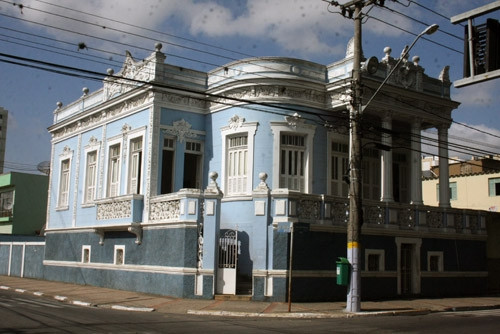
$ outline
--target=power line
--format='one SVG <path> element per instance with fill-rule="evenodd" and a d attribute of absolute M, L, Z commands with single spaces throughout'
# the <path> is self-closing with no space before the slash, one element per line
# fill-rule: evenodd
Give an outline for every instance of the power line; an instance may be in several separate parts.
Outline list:
<path fill-rule="evenodd" d="M 475 128 L 471 127 L 469 128 L 473 129 Z M 487 133 L 487 134 L 489 133 L 485 132 L 483 133 Z M 464 126 L 466 126 L 465 124 Z"/>
<path fill-rule="evenodd" d="M 405 14 L 401 12 L 391 8 L 387 6 L 381 6 L 381 8 L 401 16 L 407 19 L 411 20 L 420 24 L 424 26 L 425 27 L 430 26 L 430 24 L 417 19 L 413 16 Z M 463 38 L 462 36 L 458 36 L 449 32 L 445 31 L 447 30 L 440 29 L 439 31 L 447 35 L 455 38 L 463 42 Z"/>
<path fill-rule="evenodd" d="M 98 72 L 90 71 L 72 67 L 35 60 L 26 58 L 3 54 L 0 53 L 0 56 L 11 58 L 18 60 L 35 63 L 40 65 L 32 65 L 6 60 L 0 59 L 0 61 L 17 65 L 26 66 L 32 68 L 48 71 L 53 73 L 67 75 L 97 81 L 101 81 L 106 75 Z M 280 106 L 280 105 L 265 103 L 242 99 L 223 96 L 216 94 L 206 94 L 213 98 L 223 98 L 238 103 L 256 104 L 262 106 L 275 108 L 289 112 L 293 111 L 315 116 L 321 121 L 309 118 L 304 118 L 324 126 L 328 126 L 329 122 L 325 119 L 331 117 L 342 122 L 347 122 L 347 116 L 340 115 L 322 114 L 315 112 L 311 112 L 301 109 Z M 131 79 L 124 79 L 137 84 L 147 84 L 164 88 L 174 89 L 180 91 L 201 94 L 205 94 L 198 91 L 175 87 L 171 85 L 155 83 Z M 448 145 L 455 151 L 472 155 L 470 152 L 485 154 L 493 154 L 490 152 L 469 147 L 457 145 L 449 142 Z M 237 105 L 244 108 L 274 113 L 281 115 L 290 115 L 282 113 L 269 111 L 247 106 Z M 398 136 L 397 132 L 380 127 L 377 127 L 381 134 L 390 131 L 393 135 Z M 423 139 L 436 142 L 437 141 L 429 137 L 419 136 L 419 142 Z M 230 106 L 235 106 L 235 104 L 218 101 L 218 103 L 224 104 Z M 56 70 L 48 67 L 62 68 L 62 70 Z M 469 149 L 469 151 L 458 151 L 458 149 Z M 122 77 L 112 76 L 111 77 L 123 79 Z M 438 147 L 438 145 L 432 145 L 428 143 L 427 145 Z M 211 101 L 208 97 L 206 101 Z M 138 85 L 131 84 L 133 87 Z M 78 74 L 80 72 L 86 74 Z M 401 139 L 401 134 L 399 134 Z"/>

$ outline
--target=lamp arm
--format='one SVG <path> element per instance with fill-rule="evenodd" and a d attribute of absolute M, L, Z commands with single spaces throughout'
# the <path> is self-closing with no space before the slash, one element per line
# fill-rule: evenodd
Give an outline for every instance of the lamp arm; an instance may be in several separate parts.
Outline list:
<path fill-rule="evenodd" d="M 362 113 L 371 102 L 381 89 L 386 83 L 391 76 L 398 67 L 402 61 L 408 54 L 409 52 L 416 43 L 420 37 L 421 37 L 426 33 L 424 32 L 423 32 L 419 34 L 408 48 L 401 56 L 395 65 L 377 89 L 364 106 L 361 106 Z"/>

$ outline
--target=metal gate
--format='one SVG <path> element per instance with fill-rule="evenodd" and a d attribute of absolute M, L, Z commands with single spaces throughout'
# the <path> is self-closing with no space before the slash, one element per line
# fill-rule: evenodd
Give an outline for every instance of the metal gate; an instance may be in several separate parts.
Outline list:
<path fill-rule="evenodd" d="M 219 239 L 218 256 L 217 281 L 216 294 L 236 294 L 236 279 L 237 273 L 238 251 L 238 232 L 235 230 L 226 230 L 222 231 Z"/>

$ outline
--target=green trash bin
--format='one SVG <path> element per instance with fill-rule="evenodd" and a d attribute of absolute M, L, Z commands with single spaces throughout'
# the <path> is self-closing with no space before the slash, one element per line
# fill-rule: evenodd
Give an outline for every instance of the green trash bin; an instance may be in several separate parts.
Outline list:
<path fill-rule="evenodd" d="M 347 258 L 341 257 L 340 256 L 336 262 L 337 285 L 340 285 L 347 286 L 349 281 L 349 270 L 350 264 Z"/>

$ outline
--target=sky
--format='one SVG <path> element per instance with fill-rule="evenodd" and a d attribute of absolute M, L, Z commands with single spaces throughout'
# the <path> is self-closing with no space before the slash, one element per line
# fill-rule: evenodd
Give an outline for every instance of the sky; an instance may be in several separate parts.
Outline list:
<path fill-rule="evenodd" d="M 13 171 L 36 172 L 39 162 L 50 160 L 50 137 L 47 128 L 53 124 L 53 113 L 59 101 L 66 105 L 81 97 L 83 88 L 88 87 L 91 92 L 103 87 L 101 82 L 10 63 L 28 64 L 26 61 L 14 60 L 13 56 L 85 69 L 105 74 L 108 68 L 113 68 L 116 74 L 120 69 L 127 49 L 138 61 L 153 53 L 155 43 L 162 42 L 167 63 L 203 71 L 208 71 L 236 60 L 250 57 L 275 56 L 298 58 L 327 65 L 345 58 L 346 44 L 353 37 L 354 21 L 340 15 L 338 8 L 322 0 L 106 0 L 36 0 L 14 1 L 0 0 L 0 106 L 9 111 L 5 165 L 4 172 Z M 384 46 L 392 47 L 392 57 L 398 57 L 405 46 L 429 25 L 436 23 L 441 27 L 435 34 L 419 39 L 410 52 L 410 59 L 415 55 L 420 56 L 420 63 L 428 76 L 437 77 L 445 65 L 450 65 L 450 80 L 454 81 L 463 78 L 463 42 L 464 26 L 450 24 L 450 17 L 492 2 L 485 0 L 385 0 L 385 7 L 371 6 L 364 8 L 362 43 L 364 56 L 382 58 Z M 461 104 L 452 114 L 454 121 L 449 131 L 451 144 L 464 145 L 458 152 L 450 152 L 451 156 L 469 158 L 478 153 L 470 147 L 479 147 L 482 153 L 500 154 L 500 78 L 461 88 L 452 87 L 451 98 Z M 475 24 L 485 23 L 486 18 L 500 19 L 500 10 L 476 19 Z M 425 137 L 433 133 L 424 132 Z"/>

